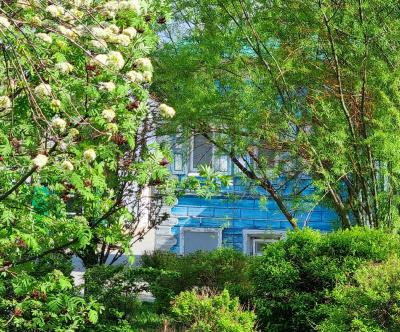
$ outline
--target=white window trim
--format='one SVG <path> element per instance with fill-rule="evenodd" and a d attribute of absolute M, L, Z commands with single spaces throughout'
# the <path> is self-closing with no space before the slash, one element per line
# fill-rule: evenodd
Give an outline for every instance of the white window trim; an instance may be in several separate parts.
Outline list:
<path fill-rule="evenodd" d="M 179 233 L 180 239 L 180 244 L 179 242 L 180 250 L 179 249 L 180 255 L 185 255 L 184 248 L 184 240 L 184 233 L 185 231 L 203 233 L 208 233 L 213 232 L 211 233 L 216 233 L 218 237 L 218 241 L 217 248 L 223 247 L 222 246 L 222 228 L 205 228 L 189 227 L 185 227 L 181 226 L 180 229 L 180 235 Z"/>
<path fill-rule="evenodd" d="M 243 229 L 242 233 L 243 237 L 243 253 L 249 255 L 253 254 L 253 244 L 251 240 L 252 237 L 257 237 L 257 238 L 266 242 L 274 242 L 286 238 L 286 231 L 263 230 L 247 229 Z"/>

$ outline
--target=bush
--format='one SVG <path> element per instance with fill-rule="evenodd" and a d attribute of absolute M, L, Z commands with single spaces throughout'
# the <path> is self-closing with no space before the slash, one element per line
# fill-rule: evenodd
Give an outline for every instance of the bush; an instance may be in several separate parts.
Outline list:
<path fill-rule="evenodd" d="M 178 325 L 183 326 L 185 331 L 190 332 L 247 332 L 254 331 L 255 321 L 256 315 L 252 312 L 244 311 L 239 304 L 238 298 L 231 299 L 228 291 L 226 289 L 219 295 L 212 296 L 205 294 L 198 295 L 195 291 L 186 291 L 177 296 L 173 304 L 172 313 L 174 320 Z"/>
<path fill-rule="evenodd" d="M 400 331 L 400 259 L 396 256 L 391 258 L 387 262 L 377 264 L 371 263 L 358 269 L 355 274 L 354 279 L 345 284 L 339 285 L 335 288 L 332 294 L 336 304 L 326 306 L 328 318 L 318 327 L 318 331 L 325 332 L 358 331 L 368 331 L 372 332 L 389 331 Z"/>
<path fill-rule="evenodd" d="M 382 262 L 394 253 L 398 253 L 400 248 L 399 236 L 379 230 L 367 230 L 359 228 L 350 230 L 334 232 L 326 235 L 308 229 L 288 233 L 287 239 L 270 245 L 266 247 L 263 256 L 254 259 L 250 269 L 251 280 L 254 288 L 254 302 L 260 325 L 267 331 L 313 331 L 314 327 L 325 319 L 327 314 L 322 305 L 331 300 L 330 294 L 337 284 L 344 283 L 351 279 L 357 269 L 368 264 Z"/>
<path fill-rule="evenodd" d="M 164 317 L 157 314 L 154 309 L 152 304 L 142 303 L 138 298 L 138 293 L 147 289 L 142 278 L 143 270 L 122 265 L 116 266 L 106 266 L 102 265 L 91 268 L 85 272 L 85 297 L 95 297 L 104 306 L 104 310 L 99 319 L 99 323 L 94 330 L 101 331 L 111 331 L 115 332 L 120 331 L 139 331 L 143 328 L 150 332 L 151 329 L 158 330 L 162 326 Z"/>
<path fill-rule="evenodd" d="M 157 251 L 151 254 L 144 255 L 142 258 L 142 264 L 143 268 L 153 272 L 147 279 L 150 285 L 150 289 L 156 299 L 156 302 L 160 311 L 165 311 L 169 309 L 171 300 L 182 291 L 189 290 L 196 288 L 206 288 L 215 292 L 220 292 L 227 288 L 233 296 L 238 296 L 243 302 L 248 301 L 250 292 L 250 283 L 248 277 L 248 266 L 249 258 L 243 254 L 232 249 L 225 248 L 216 250 L 212 252 L 198 252 L 185 256 L 178 256 L 174 254 Z M 158 271 L 158 275 L 154 275 L 154 271 Z"/>

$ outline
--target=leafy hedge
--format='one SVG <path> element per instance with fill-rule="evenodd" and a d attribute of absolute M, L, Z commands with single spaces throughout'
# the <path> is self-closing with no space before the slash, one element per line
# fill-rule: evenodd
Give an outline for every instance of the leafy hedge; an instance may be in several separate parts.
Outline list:
<path fill-rule="evenodd" d="M 147 278 L 151 291 L 155 297 L 159 311 L 164 312 L 169 310 L 171 300 L 181 292 L 195 288 L 199 289 L 204 288 L 216 292 L 221 292 L 225 289 L 229 290 L 230 294 L 235 297 L 239 297 L 242 302 L 248 302 L 250 293 L 250 284 L 248 276 L 248 271 L 249 257 L 232 249 L 219 249 L 209 253 L 205 252 L 198 252 L 185 256 L 178 256 L 174 254 L 159 251 L 142 256 L 142 265 L 145 271 L 153 271 Z M 158 271 L 158 275 L 154 274 L 154 271 Z"/>
<path fill-rule="evenodd" d="M 254 290 L 253 299 L 260 325 L 264 330 L 273 331 L 311 331 L 328 316 L 329 305 L 335 306 L 335 297 L 331 295 L 336 286 L 347 283 L 353 279 L 358 268 L 385 261 L 392 254 L 399 253 L 400 245 L 399 236 L 380 230 L 367 230 L 359 228 L 350 230 L 334 232 L 326 235 L 310 230 L 306 230 L 288 233 L 287 239 L 267 246 L 262 257 L 252 260 L 250 277 Z"/>
<path fill-rule="evenodd" d="M 239 303 L 238 298 L 231 299 L 228 291 L 224 290 L 221 294 L 214 295 L 206 294 L 200 294 L 193 291 L 187 291 L 183 292 L 177 296 L 173 303 L 172 310 L 172 316 L 175 323 L 182 327 L 184 331 L 191 332 L 250 332 L 254 331 L 256 315 L 252 312 L 243 310 Z"/>

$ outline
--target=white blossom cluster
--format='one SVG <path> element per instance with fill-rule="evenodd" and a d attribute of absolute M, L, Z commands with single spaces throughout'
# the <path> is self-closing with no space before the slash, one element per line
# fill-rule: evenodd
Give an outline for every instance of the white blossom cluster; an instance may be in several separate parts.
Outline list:
<path fill-rule="evenodd" d="M 121 53 L 117 51 L 111 51 L 107 54 L 100 54 L 96 56 L 91 60 L 91 64 L 94 65 L 99 65 L 109 67 L 110 69 L 119 71 L 120 70 L 124 67 L 125 63 L 125 61 Z"/>
<path fill-rule="evenodd" d="M 137 59 L 132 63 L 129 58 L 136 53 L 129 48 L 140 42 L 138 32 L 134 26 L 118 26 L 118 16 L 120 12 L 128 11 L 130 15 L 145 15 L 148 11 L 144 0 L 60 0 L 54 1 L 32 0 L 16 0 L 17 6 L 22 9 L 34 9 L 24 19 L 24 24 L 29 25 L 34 38 L 33 44 L 45 51 L 61 49 L 60 54 L 70 45 L 79 46 L 88 57 L 81 62 L 76 62 L 65 53 L 66 58 L 53 57 L 45 58 L 43 63 L 52 75 L 40 78 L 39 82 L 30 87 L 33 96 L 40 107 L 44 104 L 56 114 L 50 121 L 50 127 L 52 135 L 58 135 L 59 151 L 66 151 L 72 142 L 78 142 L 82 137 L 78 129 L 74 128 L 68 128 L 69 123 L 76 125 L 83 118 L 69 113 L 67 122 L 66 114 L 69 109 L 69 98 L 57 80 L 68 80 L 69 75 L 79 78 L 82 68 L 87 70 L 88 74 L 94 77 L 101 75 L 101 71 L 108 71 L 101 82 L 93 80 L 92 86 L 102 92 L 101 98 L 113 98 L 120 94 L 116 85 L 122 81 L 138 84 L 151 83 L 153 76 L 153 66 L 150 59 L 143 57 Z M 118 120 L 122 121 L 121 108 L 108 101 L 100 115 L 105 121 L 104 126 L 109 131 L 107 135 L 111 136 L 119 131 Z M 10 29 L 19 27 L 20 21 L 0 13 L 0 32 Z M 44 152 L 32 158 L 32 164 L 39 169 L 45 167 L 49 161 Z M 12 108 L 11 95 L 0 95 L 0 112 Z M 91 148 L 83 152 L 82 159 L 89 163 L 95 161 L 97 157 L 95 149 Z M 66 171 L 74 171 L 74 161 L 62 158 L 59 162 L 59 167 Z M 172 117 L 176 114 L 173 108 L 163 104 L 159 108 L 164 117 Z M 90 25 L 83 24 L 88 14 L 95 16 L 99 14 L 101 18 L 97 21 L 90 19 Z M 18 86 L 25 86 L 25 82 L 17 81 Z M 11 83 L 4 91 L 12 90 Z M 85 120 L 85 124 L 90 122 L 90 118 Z M 118 118 L 115 110 L 118 110 Z"/>
<path fill-rule="evenodd" d="M 171 107 L 165 104 L 162 104 L 159 106 L 160 112 L 163 117 L 170 118 L 174 117 L 176 113 L 174 108 Z"/>

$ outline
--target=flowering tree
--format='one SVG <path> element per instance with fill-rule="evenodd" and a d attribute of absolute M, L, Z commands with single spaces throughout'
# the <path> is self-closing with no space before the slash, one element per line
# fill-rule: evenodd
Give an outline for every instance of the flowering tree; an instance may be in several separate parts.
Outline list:
<path fill-rule="evenodd" d="M 155 1 L 60 0 L 56 1 L 26 0 L 7 0 L 0 3 L 0 45 L 1 49 L 0 72 L 0 227 L 0 325 L 9 328 L 23 327 L 34 330 L 55 330 L 59 328 L 76 328 L 96 321 L 99 305 L 94 302 L 87 303 L 75 294 L 70 282 L 61 271 L 52 269 L 58 262 L 59 255 L 78 253 L 87 265 L 103 263 L 112 249 L 117 247 L 119 254 L 127 250 L 132 241 L 142 238 L 148 228 L 153 226 L 160 220 L 154 220 L 149 226 L 139 229 L 135 209 L 131 207 L 140 198 L 142 187 L 155 182 L 159 193 L 168 193 L 170 189 L 163 151 L 155 144 L 147 145 L 145 138 L 149 116 L 147 85 L 151 84 L 153 70 L 151 61 L 146 57 L 157 41 L 153 26 L 165 22 L 165 6 Z M 174 111 L 168 106 L 163 106 L 162 114 L 173 117 Z"/>

